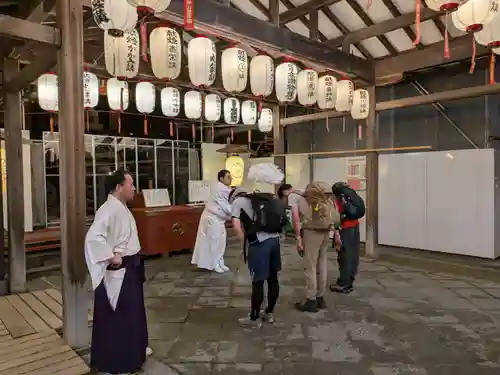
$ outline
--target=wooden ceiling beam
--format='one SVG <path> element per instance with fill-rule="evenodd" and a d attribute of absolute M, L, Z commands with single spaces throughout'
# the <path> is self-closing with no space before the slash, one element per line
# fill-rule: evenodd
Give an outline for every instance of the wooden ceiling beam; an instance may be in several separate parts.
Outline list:
<path fill-rule="evenodd" d="M 408 72 L 457 61 L 470 57 L 472 54 L 472 41 L 473 35 L 466 35 L 450 40 L 449 44 L 450 52 L 450 58 L 445 58 L 443 53 L 444 49 L 444 41 L 434 43 L 420 50 L 413 50 L 405 52 L 393 57 L 385 58 L 375 61 L 375 74 L 377 79 L 379 79 L 400 73 Z M 477 56 L 488 53 L 487 49 L 477 45 Z"/>
<path fill-rule="evenodd" d="M 2 35 L 10 38 L 36 42 L 42 44 L 52 46 L 59 47 L 61 43 L 60 31 L 57 28 L 43 25 L 17 18 L 5 15 L 0 15 L 0 35 Z"/>
<path fill-rule="evenodd" d="M 395 18 L 402 16 L 401 12 L 399 10 L 396 6 L 392 1 L 393 0 L 382 0 L 384 4 L 388 9 L 392 16 Z M 402 28 L 410 40 L 413 42 L 416 40 L 416 35 L 412 28 L 408 25 L 408 26 Z M 418 43 L 415 47 L 418 49 L 420 49 L 424 47 L 422 43 Z"/>
<path fill-rule="evenodd" d="M 285 24 L 289 22 L 293 21 L 301 16 L 304 16 L 308 14 L 312 11 L 320 8 L 326 6 L 330 6 L 343 0 L 311 0 L 305 3 L 281 13 L 280 18 L 280 24 Z"/>
<path fill-rule="evenodd" d="M 400 29 L 415 23 L 415 12 L 411 12 L 374 25 L 372 26 L 355 31 L 347 35 L 332 39 L 326 42 L 326 44 L 332 47 L 338 47 L 346 43 L 352 44 L 393 31 L 393 30 Z M 428 8 L 423 8 L 421 11 L 421 22 L 438 17 L 441 13 L 432 10 Z"/>

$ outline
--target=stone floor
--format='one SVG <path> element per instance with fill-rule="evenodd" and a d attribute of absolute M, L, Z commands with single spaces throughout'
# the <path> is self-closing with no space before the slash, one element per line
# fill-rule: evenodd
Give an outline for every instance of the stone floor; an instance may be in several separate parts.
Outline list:
<path fill-rule="evenodd" d="M 190 254 L 185 254 L 148 261 L 148 282 L 145 289 L 148 312 L 150 345 L 155 351 L 145 371 L 151 375 L 209 375 L 277 374 L 380 375 L 496 375 L 500 373 L 500 283 L 490 282 L 469 275 L 461 277 L 378 261 L 363 260 L 355 292 L 350 295 L 327 294 L 328 310 L 314 314 L 296 312 L 291 305 L 301 296 L 303 281 L 301 260 L 289 244 L 283 247 L 283 270 L 281 276 L 281 295 L 276 312 L 277 322 L 274 326 L 268 325 L 259 330 L 244 330 L 238 326 L 237 319 L 247 314 L 250 294 L 249 277 L 238 247 L 232 245 L 227 253 L 226 262 L 233 272 L 221 275 L 196 270 L 190 264 Z M 336 276 L 336 259 L 333 251 L 329 263 L 332 281 Z"/>

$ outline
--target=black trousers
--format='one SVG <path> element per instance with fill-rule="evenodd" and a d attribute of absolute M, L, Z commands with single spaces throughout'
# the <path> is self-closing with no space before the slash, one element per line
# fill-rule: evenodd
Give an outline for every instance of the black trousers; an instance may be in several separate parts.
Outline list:
<path fill-rule="evenodd" d="M 342 246 L 338 254 L 338 263 L 340 275 L 337 281 L 337 285 L 344 287 L 352 287 L 359 267 L 360 247 L 360 238 L 359 225 L 354 226 L 356 227 L 342 229 L 340 232 L 340 236 L 342 241 Z"/>

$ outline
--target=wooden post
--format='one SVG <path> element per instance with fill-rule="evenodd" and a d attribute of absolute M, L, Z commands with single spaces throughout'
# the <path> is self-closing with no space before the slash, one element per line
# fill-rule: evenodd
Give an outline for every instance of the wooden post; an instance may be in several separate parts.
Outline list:
<path fill-rule="evenodd" d="M 65 339 L 72 348 L 81 348 L 88 345 L 88 295 L 85 284 L 87 276 L 87 272 L 84 254 L 84 242 L 86 231 L 86 205 L 85 166 L 83 88 L 83 12 L 80 0 L 57 0 L 57 20 L 58 26 L 61 30 L 61 47 L 59 51 L 59 96 L 60 166 L 61 241 L 61 259 L 63 278 L 63 334 Z"/>
<path fill-rule="evenodd" d="M 378 253 L 378 171 L 378 152 L 368 152 L 366 155 L 366 184 L 367 188 L 366 201 L 366 233 L 365 252 L 367 256 L 376 257 Z M 377 121 L 375 109 L 375 86 L 367 87 L 370 98 L 369 115 L 366 124 L 366 146 L 369 150 L 377 148 Z"/>
<path fill-rule="evenodd" d="M 4 96 L 5 156 L 6 160 L 7 190 L 8 246 L 9 271 L 8 272 L 8 287 L 10 293 L 17 293 L 24 292 L 26 287 L 26 265 L 24 235 L 24 209 L 23 164 L 22 148 L 23 142 L 22 133 L 24 122 L 24 116 L 23 105 L 20 91 L 10 92 L 5 91 Z M 19 64 L 17 60 L 5 58 L 3 62 L 3 82 L 6 82 L 17 76 L 19 72 Z"/>
<path fill-rule="evenodd" d="M 285 146 L 284 127 L 280 123 L 280 105 L 276 105 L 272 107 L 273 115 L 273 140 L 274 154 L 284 155 L 286 151 Z M 285 162 L 285 156 L 274 156 L 274 162 L 286 175 Z M 280 186 L 276 186 L 276 193 L 278 188 Z"/>
<path fill-rule="evenodd" d="M 280 27 L 280 19 L 279 10 L 280 0 L 269 0 L 269 10 L 271 17 L 270 22 L 277 27 Z"/>
<path fill-rule="evenodd" d="M 0 228 L 2 235 L 2 239 L 0 242 L 0 296 L 8 293 L 8 284 L 5 278 L 6 274 L 6 270 L 5 245 L 4 236 L 6 232 L 4 228 L 3 190 L 3 187 L 2 188 L 2 194 L 0 197 Z M 3 186 L 3 167 L 5 160 L 0 160 L 0 181 L 2 181 L 2 186 Z M 6 155 L 1 155 L 4 157 Z"/>

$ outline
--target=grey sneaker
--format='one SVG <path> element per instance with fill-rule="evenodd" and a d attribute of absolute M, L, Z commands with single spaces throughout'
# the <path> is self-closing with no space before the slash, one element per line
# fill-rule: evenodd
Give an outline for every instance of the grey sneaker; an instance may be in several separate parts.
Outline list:
<path fill-rule="evenodd" d="M 273 324 L 275 323 L 275 319 L 273 314 L 272 313 L 268 313 L 264 311 L 262 312 L 261 312 L 260 316 L 263 322 L 271 324 Z"/>
<path fill-rule="evenodd" d="M 262 323 L 261 320 L 251 320 L 249 316 L 242 318 L 238 319 L 240 326 L 244 328 L 260 329 L 262 327 Z"/>

